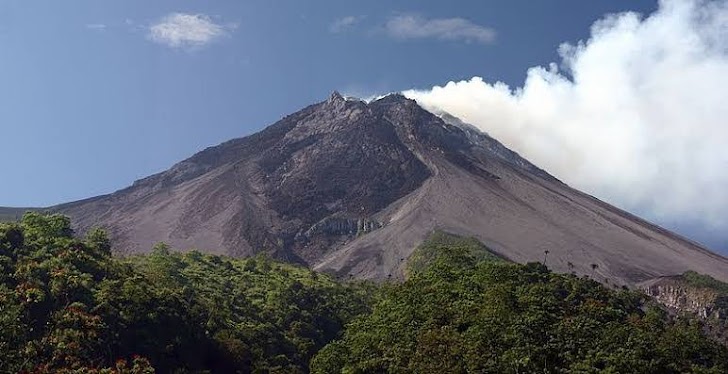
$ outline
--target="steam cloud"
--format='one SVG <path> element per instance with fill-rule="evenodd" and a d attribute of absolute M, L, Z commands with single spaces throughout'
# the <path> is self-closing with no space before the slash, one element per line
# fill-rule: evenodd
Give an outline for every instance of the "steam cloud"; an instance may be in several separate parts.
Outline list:
<path fill-rule="evenodd" d="M 425 90 L 411 90 L 403 93 L 429 109 L 446 111 L 478 127 L 569 184 L 631 211 L 635 211 L 662 222 L 696 222 L 708 229 L 727 232 L 728 226 L 728 1 L 668 0 L 660 2 L 658 11 L 644 18 L 634 12 L 609 15 L 593 24 L 589 41 L 559 46 L 561 64 L 529 68 L 523 88 L 512 89 L 502 82 L 491 84 L 478 77 Z"/>
<path fill-rule="evenodd" d="M 158 43 L 174 48 L 184 48 L 201 47 L 227 34 L 229 30 L 234 30 L 237 26 L 236 24 L 222 25 L 215 23 L 211 17 L 203 14 L 193 14 L 171 13 L 149 28 L 148 38 L 152 41 Z"/>

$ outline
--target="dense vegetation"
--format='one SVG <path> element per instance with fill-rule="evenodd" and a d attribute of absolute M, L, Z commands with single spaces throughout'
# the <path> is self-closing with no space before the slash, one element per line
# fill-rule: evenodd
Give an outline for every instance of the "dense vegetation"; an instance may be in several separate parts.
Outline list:
<path fill-rule="evenodd" d="M 501 261 L 478 261 L 473 253 L 482 253 L 482 248 L 461 241 L 460 245 L 442 247 L 428 267 L 411 275 L 404 283 L 383 288 L 383 294 L 373 308 L 373 312 L 357 319 L 349 325 L 343 338 L 328 345 L 313 359 L 312 368 L 313 373 L 659 373 L 682 373 L 687 372 L 728 373 L 728 355 L 724 347 L 706 338 L 697 322 L 679 319 L 671 321 L 663 310 L 647 303 L 640 294 L 625 290 L 610 290 L 593 281 L 569 275 L 553 274 L 541 264 L 518 265 Z"/>
<path fill-rule="evenodd" d="M 502 260 L 499 256 L 488 250 L 488 248 L 475 238 L 463 237 L 437 230 L 436 230 L 414 251 L 408 259 L 406 271 L 408 277 L 427 269 L 437 258 L 448 251 L 453 252 L 459 252 L 471 257 L 475 261 L 497 261 Z"/>
<path fill-rule="evenodd" d="M 67 217 L 27 214 L 20 224 L 0 224 L 0 372 L 60 372 L 76 370 L 91 372 L 103 368 L 108 372 L 148 372 L 153 367 L 162 373 L 210 370 L 217 372 L 306 372 L 311 357 L 328 342 L 339 336 L 345 323 L 366 309 L 366 295 L 361 287 L 343 285 L 304 268 L 277 263 L 262 257 L 237 260 L 191 252 L 184 255 L 170 252 L 166 246 L 158 245 L 150 255 L 121 260 L 110 257 L 110 245 L 103 231 L 93 230 L 83 241 L 73 238 Z"/>
<path fill-rule="evenodd" d="M 0 372 L 71 373 L 232 372 L 287 373 L 305 372 L 330 373 L 565 372 L 728 373 L 726 349 L 706 338 L 697 322 L 671 318 L 634 292 L 609 290 L 588 279 L 551 273 L 541 264 L 517 265 L 495 259 L 479 242 L 438 233 L 414 254 L 406 282 L 379 286 L 336 282 L 327 276 L 260 257 L 243 260 L 204 255 L 198 252 L 175 253 L 161 243 L 148 255 L 122 259 L 110 256 L 111 244 L 102 230 L 92 230 L 84 239 L 74 238 L 67 217 L 27 214 L 20 223 L 0 223 Z"/>
<path fill-rule="evenodd" d="M 709 275 L 700 274 L 696 272 L 692 271 L 688 271 L 677 277 L 686 283 L 687 285 L 699 288 L 704 288 L 712 290 L 718 293 L 728 295 L 728 284 L 717 280 Z"/>
<path fill-rule="evenodd" d="M 706 295 L 707 290 L 708 299 L 712 297 L 709 314 L 704 321 L 705 325 L 705 331 L 713 338 L 728 346 L 728 284 L 715 279 L 707 275 L 697 273 L 693 271 L 687 271 L 679 276 L 674 277 L 676 281 L 694 289 L 692 292 L 697 292 Z"/>

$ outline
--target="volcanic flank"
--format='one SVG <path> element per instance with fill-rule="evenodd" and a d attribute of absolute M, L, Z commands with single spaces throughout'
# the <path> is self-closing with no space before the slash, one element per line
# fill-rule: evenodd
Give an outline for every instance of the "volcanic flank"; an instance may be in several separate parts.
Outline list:
<path fill-rule="evenodd" d="M 405 261 L 416 246 L 436 229 L 477 238 L 502 257 L 518 262 L 543 261 L 555 271 L 589 274 L 599 280 L 631 285 L 653 278 L 694 270 L 728 282 L 728 260 L 676 235 L 567 186 L 490 137 L 446 114 L 435 115 L 421 108 L 415 102 L 395 93 L 369 103 L 343 97 L 335 91 L 327 100 L 290 115 L 258 133 L 209 148 L 161 173 L 137 181 L 133 185 L 116 193 L 50 208 L 71 216 L 80 232 L 97 225 L 109 230 L 120 254 L 149 251 L 156 242 L 164 241 L 174 247 L 245 256 L 265 252 L 288 261 L 303 262 L 315 269 L 358 278 L 383 279 L 402 276 Z"/>

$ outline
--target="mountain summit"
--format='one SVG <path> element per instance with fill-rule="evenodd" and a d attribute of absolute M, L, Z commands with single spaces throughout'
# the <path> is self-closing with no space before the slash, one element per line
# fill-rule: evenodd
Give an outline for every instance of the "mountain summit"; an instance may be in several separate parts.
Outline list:
<path fill-rule="evenodd" d="M 405 259 L 434 229 L 477 238 L 500 256 L 517 262 L 542 261 L 557 271 L 592 275 L 598 279 L 632 285 L 652 278 L 695 270 L 728 282 L 728 260 L 674 234 L 573 189 L 516 154 L 491 137 L 449 115 L 430 113 L 402 95 L 392 94 L 370 102 L 346 98 L 334 91 L 328 99 L 291 114 L 258 133 L 205 149 L 164 172 L 143 179 L 115 193 L 51 208 L 71 216 L 81 231 L 97 225 L 108 228 L 121 253 L 147 252 L 156 242 L 164 241 L 177 248 L 192 248 L 244 257 L 261 252 L 344 276 L 377 279 L 402 276 Z"/>

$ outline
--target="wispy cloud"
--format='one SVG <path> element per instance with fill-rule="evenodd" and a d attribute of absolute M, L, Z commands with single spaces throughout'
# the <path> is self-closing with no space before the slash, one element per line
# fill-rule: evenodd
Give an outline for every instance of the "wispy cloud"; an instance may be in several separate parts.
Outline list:
<path fill-rule="evenodd" d="M 96 31 L 105 31 L 107 28 L 107 24 L 95 23 L 93 24 L 87 24 L 84 26 L 88 29 Z"/>
<path fill-rule="evenodd" d="M 148 32 L 148 38 L 154 42 L 165 45 L 172 48 L 188 48 L 201 47 L 227 35 L 232 30 L 238 26 L 234 24 L 226 25 L 215 23 L 211 17 L 203 14 L 195 14 L 173 13 L 164 17 L 158 22 L 150 26 Z"/>
<path fill-rule="evenodd" d="M 363 20 L 365 16 L 358 16 L 350 15 L 335 20 L 329 27 L 329 31 L 333 33 L 339 33 L 347 30 Z"/>
<path fill-rule="evenodd" d="M 489 44 L 494 42 L 496 37 L 496 32 L 492 28 L 476 24 L 466 19 L 460 18 L 431 18 L 429 19 L 417 14 L 401 14 L 390 17 L 384 25 L 386 33 L 392 37 L 400 40 L 415 39 L 434 39 L 452 41 L 462 41 Z"/>

